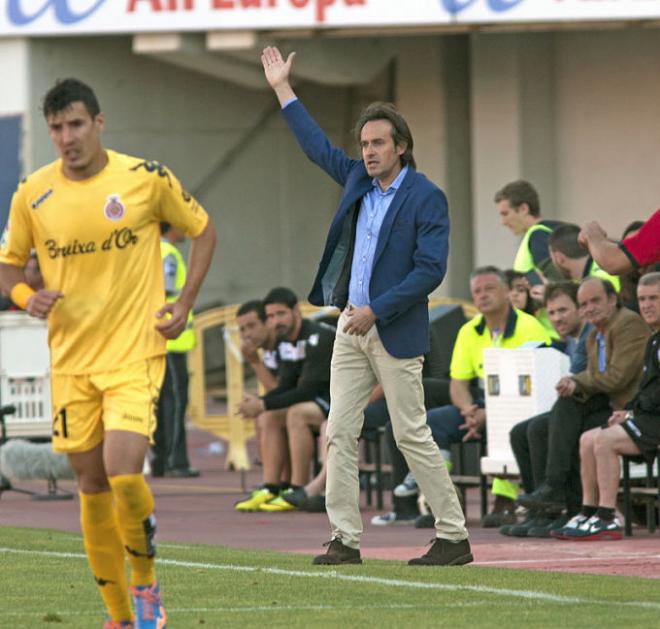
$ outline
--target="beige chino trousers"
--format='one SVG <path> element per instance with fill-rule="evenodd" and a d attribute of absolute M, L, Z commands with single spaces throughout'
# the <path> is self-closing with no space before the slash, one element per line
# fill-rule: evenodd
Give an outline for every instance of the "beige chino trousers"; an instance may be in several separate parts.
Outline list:
<path fill-rule="evenodd" d="M 352 548 L 359 548 L 362 524 L 359 508 L 358 441 L 363 423 L 363 412 L 374 385 L 379 382 L 383 388 L 393 428 L 394 437 L 434 515 L 437 537 L 457 542 L 468 537 L 464 518 L 456 492 L 438 447 L 427 424 L 421 375 L 423 362 L 423 356 L 405 359 L 394 358 L 384 349 L 375 324 L 363 337 L 342 332 L 347 320 L 345 312 L 339 318 L 331 365 L 331 379 L 330 386 L 331 402 L 327 430 L 328 453 L 327 464 L 326 507 L 330 522 L 333 538 L 340 538 L 343 544 Z"/>

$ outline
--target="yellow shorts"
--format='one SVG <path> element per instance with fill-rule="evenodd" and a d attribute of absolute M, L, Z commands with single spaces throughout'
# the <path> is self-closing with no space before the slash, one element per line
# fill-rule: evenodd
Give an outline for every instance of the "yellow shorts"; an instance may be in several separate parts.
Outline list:
<path fill-rule="evenodd" d="M 156 426 L 156 409 L 165 372 L 166 359 L 164 355 L 141 360 L 111 371 L 88 375 L 52 374 L 53 426 L 53 449 L 58 452 L 76 453 L 91 450 L 104 440 L 104 431 L 121 430 L 138 433 L 147 437 L 153 444 L 152 435 Z"/>

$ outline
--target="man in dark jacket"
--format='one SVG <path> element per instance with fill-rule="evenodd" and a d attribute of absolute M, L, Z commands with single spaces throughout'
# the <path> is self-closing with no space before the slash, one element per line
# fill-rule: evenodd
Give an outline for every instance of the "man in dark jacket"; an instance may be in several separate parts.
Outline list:
<path fill-rule="evenodd" d="M 359 550 L 362 525 L 359 509 L 357 443 L 363 421 L 363 411 L 377 381 L 384 389 L 397 443 L 410 465 L 436 516 L 436 540 L 424 556 L 410 560 L 413 565 L 459 565 L 473 561 L 464 516 L 442 458 L 426 423 L 421 373 L 424 353 L 429 349 L 428 295 L 441 283 L 446 269 L 449 227 L 447 203 L 444 193 L 415 169 L 412 134 L 400 113 L 389 103 L 374 103 L 366 108 L 355 127 L 362 159 L 352 159 L 342 150 L 334 146 L 297 98 L 288 80 L 294 56 L 293 52 L 285 62 L 277 48 L 265 48 L 261 58 L 267 80 L 282 106 L 282 115 L 306 155 L 344 188 L 340 204 L 331 224 L 323 254 L 309 299 L 315 305 L 331 304 L 341 309 L 332 361 L 331 386 L 332 407 L 328 421 L 326 506 L 332 530 L 327 553 L 314 558 L 316 564 L 362 563 Z"/>

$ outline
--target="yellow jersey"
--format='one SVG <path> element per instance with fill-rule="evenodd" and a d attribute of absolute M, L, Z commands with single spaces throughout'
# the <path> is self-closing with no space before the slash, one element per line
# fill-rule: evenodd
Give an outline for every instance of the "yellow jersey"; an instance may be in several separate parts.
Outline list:
<path fill-rule="evenodd" d="M 22 267 L 26 264 L 32 248 L 36 249 L 46 289 L 61 291 L 65 296 L 55 304 L 48 318 L 52 371 L 64 374 L 87 374 L 108 371 L 142 359 L 166 354 L 166 340 L 155 328 L 155 313 L 164 305 L 165 296 L 160 246 L 160 222 L 165 221 L 179 228 L 192 238 L 200 236 L 208 221 L 208 214 L 184 189 L 172 173 L 164 165 L 107 150 L 109 162 L 97 175 L 81 181 L 73 181 L 63 176 L 61 159 L 49 164 L 22 181 L 13 197 L 8 224 L 0 244 L 0 262 Z"/>

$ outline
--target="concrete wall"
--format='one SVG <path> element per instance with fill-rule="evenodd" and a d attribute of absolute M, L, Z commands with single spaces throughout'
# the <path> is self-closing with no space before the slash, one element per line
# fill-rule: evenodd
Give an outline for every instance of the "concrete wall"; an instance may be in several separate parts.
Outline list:
<path fill-rule="evenodd" d="M 617 31 L 564 33 L 557 35 L 557 153 L 558 204 L 559 218 L 576 222 L 598 219 L 612 236 L 619 237 L 626 225 L 635 219 L 645 219 L 660 205 L 660 33 L 656 29 L 632 29 Z"/>

